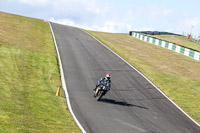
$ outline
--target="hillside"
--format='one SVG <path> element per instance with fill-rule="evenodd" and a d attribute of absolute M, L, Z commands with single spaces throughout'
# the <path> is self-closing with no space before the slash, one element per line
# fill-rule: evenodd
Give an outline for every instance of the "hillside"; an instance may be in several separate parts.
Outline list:
<path fill-rule="evenodd" d="M 118 34 L 99 32 L 91 31 L 87 31 L 105 44 L 125 59 L 139 70 L 146 76 L 155 84 L 168 96 L 186 112 L 200 124 L 200 116 L 199 118 L 200 106 L 199 102 L 200 100 L 200 62 L 184 56 L 182 55 L 155 45 L 150 45 L 150 44 L 132 37 L 127 34 Z"/>
<path fill-rule="evenodd" d="M 200 42 L 195 42 L 194 40 L 192 41 L 188 40 L 186 37 L 173 35 L 152 35 L 150 36 L 155 37 L 159 39 L 164 40 L 175 43 L 182 46 L 193 49 L 199 51 L 200 51 Z"/>
<path fill-rule="evenodd" d="M 61 86 L 60 76 L 57 61 L 57 57 L 48 23 L 41 20 L 0 12 L 0 70 L 0 133 L 13 132 L 13 133 L 31 132 L 37 133 L 46 132 L 51 133 L 64 132 L 80 132 L 71 115 L 68 110 L 63 91 L 61 97 L 56 97 L 55 95 L 58 87 Z"/>
<path fill-rule="evenodd" d="M 57 57 L 52 38 L 48 23 L 41 20 L 0 12 L 0 59 L 0 102 L 0 132 L 53 132 L 80 132 L 80 130 L 74 121 L 67 107 L 63 90 L 60 98 L 55 96 L 58 87 L 61 86 L 60 76 L 57 61 Z M 200 63 L 190 58 L 157 46 L 152 45 L 131 37 L 127 34 L 119 34 L 87 31 L 112 49 L 138 69 L 154 83 L 186 112 L 200 124 L 200 116 L 199 118 L 200 107 L 199 103 L 200 99 Z"/>

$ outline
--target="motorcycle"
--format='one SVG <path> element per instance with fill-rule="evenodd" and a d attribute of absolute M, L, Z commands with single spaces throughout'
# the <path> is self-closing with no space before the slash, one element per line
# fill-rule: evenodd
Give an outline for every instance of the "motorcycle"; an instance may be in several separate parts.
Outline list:
<path fill-rule="evenodd" d="M 108 89 L 103 83 L 100 83 L 94 91 L 94 96 L 98 102 L 106 93 L 107 93 Z"/>

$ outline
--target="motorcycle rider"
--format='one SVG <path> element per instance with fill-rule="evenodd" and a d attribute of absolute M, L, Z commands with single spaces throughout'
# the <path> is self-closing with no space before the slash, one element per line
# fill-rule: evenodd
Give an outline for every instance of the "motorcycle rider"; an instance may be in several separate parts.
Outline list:
<path fill-rule="evenodd" d="M 106 76 L 105 77 L 100 79 L 99 81 L 98 79 L 98 82 L 94 90 L 95 92 L 97 88 L 102 82 L 104 84 L 107 90 L 110 90 L 111 86 L 111 75 L 110 74 L 106 74 Z"/>

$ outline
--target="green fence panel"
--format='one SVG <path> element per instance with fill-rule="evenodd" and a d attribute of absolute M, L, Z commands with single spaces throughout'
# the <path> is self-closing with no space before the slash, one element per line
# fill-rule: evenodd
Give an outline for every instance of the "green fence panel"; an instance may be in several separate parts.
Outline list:
<path fill-rule="evenodd" d="M 165 44 L 165 48 L 168 48 L 169 46 L 169 42 L 166 42 Z"/>
<path fill-rule="evenodd" d="M 172 46 L 172 50 L 175 51 L 176 49 L 176 44 L 173 44 Z"/>
<path fill-rule="evenodd" d="M 162 46 L 162 40 L 159 40 L 159 44 L 157 45 Z"/>
<path fill-rule="evenodd" d="M 189 53 L 189 57 L 195 58 L 194 57 L 194 51 L 192 50 L 191 49 Z"/>
<path fill-rule="evenodd" d="M 155 44 L 156 39 L 154 37 L 152 43 Z"/>
<path fill-rule="evenodd" d="M 185 48 L 183 47 L 181 47 L 180 52 L 182 54 L 184 54 L 185 50 Z"/>
<path fill-rule="evenodd" d="M 199 62 L 200 60 L 200 53 L 199 55 Z"/>
<path fill-rule="evenodd" d="M 143 34 L 142 40 L 144 41 L 145 36 Z"/>
<path fill-rule="evenodd" d="M 149 42 L 149 37 L 147 37 L 147 42 Z"/>

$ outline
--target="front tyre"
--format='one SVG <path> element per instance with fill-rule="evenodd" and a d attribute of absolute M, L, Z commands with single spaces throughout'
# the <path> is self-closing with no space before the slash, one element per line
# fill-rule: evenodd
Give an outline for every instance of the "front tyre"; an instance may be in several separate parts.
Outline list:
<path fill-rule="evenodd" d="M 96 97 L 97 102 L 98 101 L 102 98 L 103 94 L 103 93 L 102 89 L 101 91 L 99 91 L 97 96 Z"/>
<path fill-rule="evenodd" d="M 94 91 L 94 97 L 97 97 L 100 89 L 98 86 Z"/>

